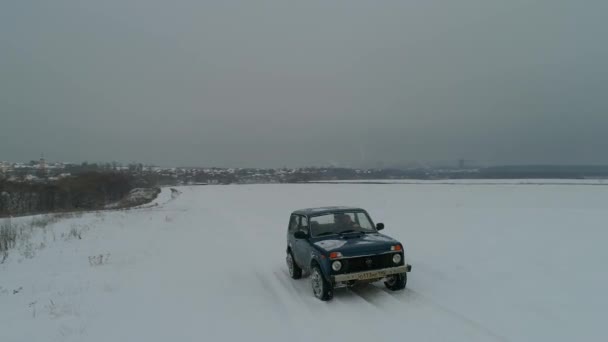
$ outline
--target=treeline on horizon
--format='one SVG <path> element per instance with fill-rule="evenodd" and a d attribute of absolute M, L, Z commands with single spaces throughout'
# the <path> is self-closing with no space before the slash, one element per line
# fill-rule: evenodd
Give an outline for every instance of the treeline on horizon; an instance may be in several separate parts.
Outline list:
<path fill-rule="evenodd" d="M 568 165 L 564 166 L 554 165 L 519 165 L 515 166 L 497 166 L 480 168 L 454 169 L 415 168 L 411 169 L 373 169 L 362 172 L 356 169 L 344 168 L 330 168 L 326 169 L 310 168 L 301 169 L 303 172 L 296 172 L 292 177 L 297 181 L 334 180 L 367 179 L 419 179 L 423 180 L 438 179 L 541 179 L 545 178 L 562 179 L 608 178 L 608 166 L 602 166 Z"/>
<path fill-rule="evenodd" d="M 43 213 L 102 209 L 108 204 L 120 201 L 134 188 L 146 188 L 187 184 L 283 183 L 295 183 L 334 180 L 413 179 L 537 179 L 545 178 L 564 179 L 608 178 L 608 166 L 553 166 L 549 165 L 509 166 L 498 166 L 475 169 L 399 169 L 372 169 L 366 170 L 347 168 L 303 168 L 282 172 L 283 169 L 191 169 L 178 171 L 174 174 L 158 173 L 146 170 L 138 165 L 118 171 L 113 168 L 107 168 L 90 170 L 91 164 L 85 164 L 83 169 L 73 168 L 71 176 L 50 180 L 23 181 L 0 176 L 0 217 Z"/>
<path fill-rule="evenodd" d="M 515 179 L 532 178 L 536 179 L 543 178 L 569 179 L 598 178 L 608 177 L 608 166 L 604 165 L 518 165 L 514 166 L 498 166 L 479 169 L 478 178 L 505 179 Z"/>

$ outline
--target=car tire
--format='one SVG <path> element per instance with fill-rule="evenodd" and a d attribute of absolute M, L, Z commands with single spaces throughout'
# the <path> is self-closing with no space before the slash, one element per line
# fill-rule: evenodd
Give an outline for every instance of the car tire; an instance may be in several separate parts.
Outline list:
<path fill-rule="evenodd" d="M 402 290 L 406 287 L 407 279 L 407 273 L 402 273 L 400 274 L 396 274 L 388 277 L 387 281 L 384 282 L 385 285 L 389 290 L 394 291 Z"/>
<path fill-rule="evenodd" d="M 302 276 L 302 269 L 296 264 L 295 260 L 291 251 L 288 251 L 286 257 L 286 261 L 288 268 L 289 274 L 292 279 L 300 279 Z"/>
<path fill-rule="evenodd" d="M 313 290 L 313 294 L 319 299 L 323 301 L 327 301 L 333 299 L 333 287 L 331 283 L 325 279 L 321 270 L 318 265 L 314 265 L 312 269 L 310 279 L 311 277 L 311 283 Z"/>

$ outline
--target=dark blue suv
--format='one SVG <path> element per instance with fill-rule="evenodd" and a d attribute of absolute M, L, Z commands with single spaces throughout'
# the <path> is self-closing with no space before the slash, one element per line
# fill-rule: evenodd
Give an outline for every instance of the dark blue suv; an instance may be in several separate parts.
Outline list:
<path fill-rule="evenodd" d="M 350 287 L 358 283 L 367 283 L 383 280 L 386 287 L 393 291 L 405 289 L 407 279 L 407 272 L 411 272 L 411 266 L 405 262 L 403 245 L 392 238 L 377 232 L 385 227 L 381 222 L 375 225 L 365 210 L 351 207 L 325 207 L 296 210 L 290 216 L 287 238 L 286 260 L 290 275 L 294 280 L 302 277 L 303 272 L 310 273 L 313 292 L 316 297 L 324 301 L 332 299 L 334 288 Z"/>

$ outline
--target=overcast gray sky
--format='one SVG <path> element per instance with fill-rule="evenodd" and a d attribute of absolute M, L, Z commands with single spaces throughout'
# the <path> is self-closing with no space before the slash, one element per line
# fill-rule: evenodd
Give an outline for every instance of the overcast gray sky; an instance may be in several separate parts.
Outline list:
<path fill-rule="evenodd" d="M 329 0 L 208 1 L 112 0 L 97 1 L 39 0 L 7 0 L 0 2 L 0 160 L 31 160 L 43 153 L 50 159 L 72 161 L 134 161 L 167 165 L 241 166 L 368 165 L 455 160 L 464 158 L 486 163 L 608 163 L 608 1 L 516 0 L 333 1 Z"/>

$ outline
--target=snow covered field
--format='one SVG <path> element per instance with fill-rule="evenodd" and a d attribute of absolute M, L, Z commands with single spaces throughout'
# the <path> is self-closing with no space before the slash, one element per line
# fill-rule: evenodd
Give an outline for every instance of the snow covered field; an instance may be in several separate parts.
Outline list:
<path fill-rule="evenodd" d="M 504 179 L 445 179 L 429 180 L 407 179 L 391 179 L 369 180 L 365 179 L 353 180 L 314 181 L 310 183 L 348 183 L 367 184 L 371 183 L 375 184 L 379 183 L 384 184 L 408 184 L 441 185 L 503 185 L 507 184 L 516 185 L 608 185 L 608 179 L 591 179 Z"/>
<path fill-rule="evenodd" d="M 67 341 L 366 341 L 372 340 L 453 341 L 605 341 L 605 319 L 608 306 L 606 261 L 608 257 L 608 187 L 583 185 L 523 185 L 507 184 L 454 184 L 439 186 L 424 184 L 318 184 L 207 186 L 178 188 L 183 194 L 173 199 L 168 188 L 159 197 L 160 206 L 124 211 L 92 213 L 65 219 L 35 231 L 29 246 L 20 245 L 0 267 L 0 342 Z M 386 223 L 386 233 L 404 242 L 407 258 L 414 266 L 405 292 L 388 292 L 381 284 L 350 290 L 337 290 L 333 301 L 325 303 L 313 298 L 309 279 L 290 280 L 284 261 L 286 227 L 291 210 L 322 205 L 350 205 L 366 207 L 376 222 Z M 14 219 L 13 224 L 26 223 L 33 218 Z"/>

